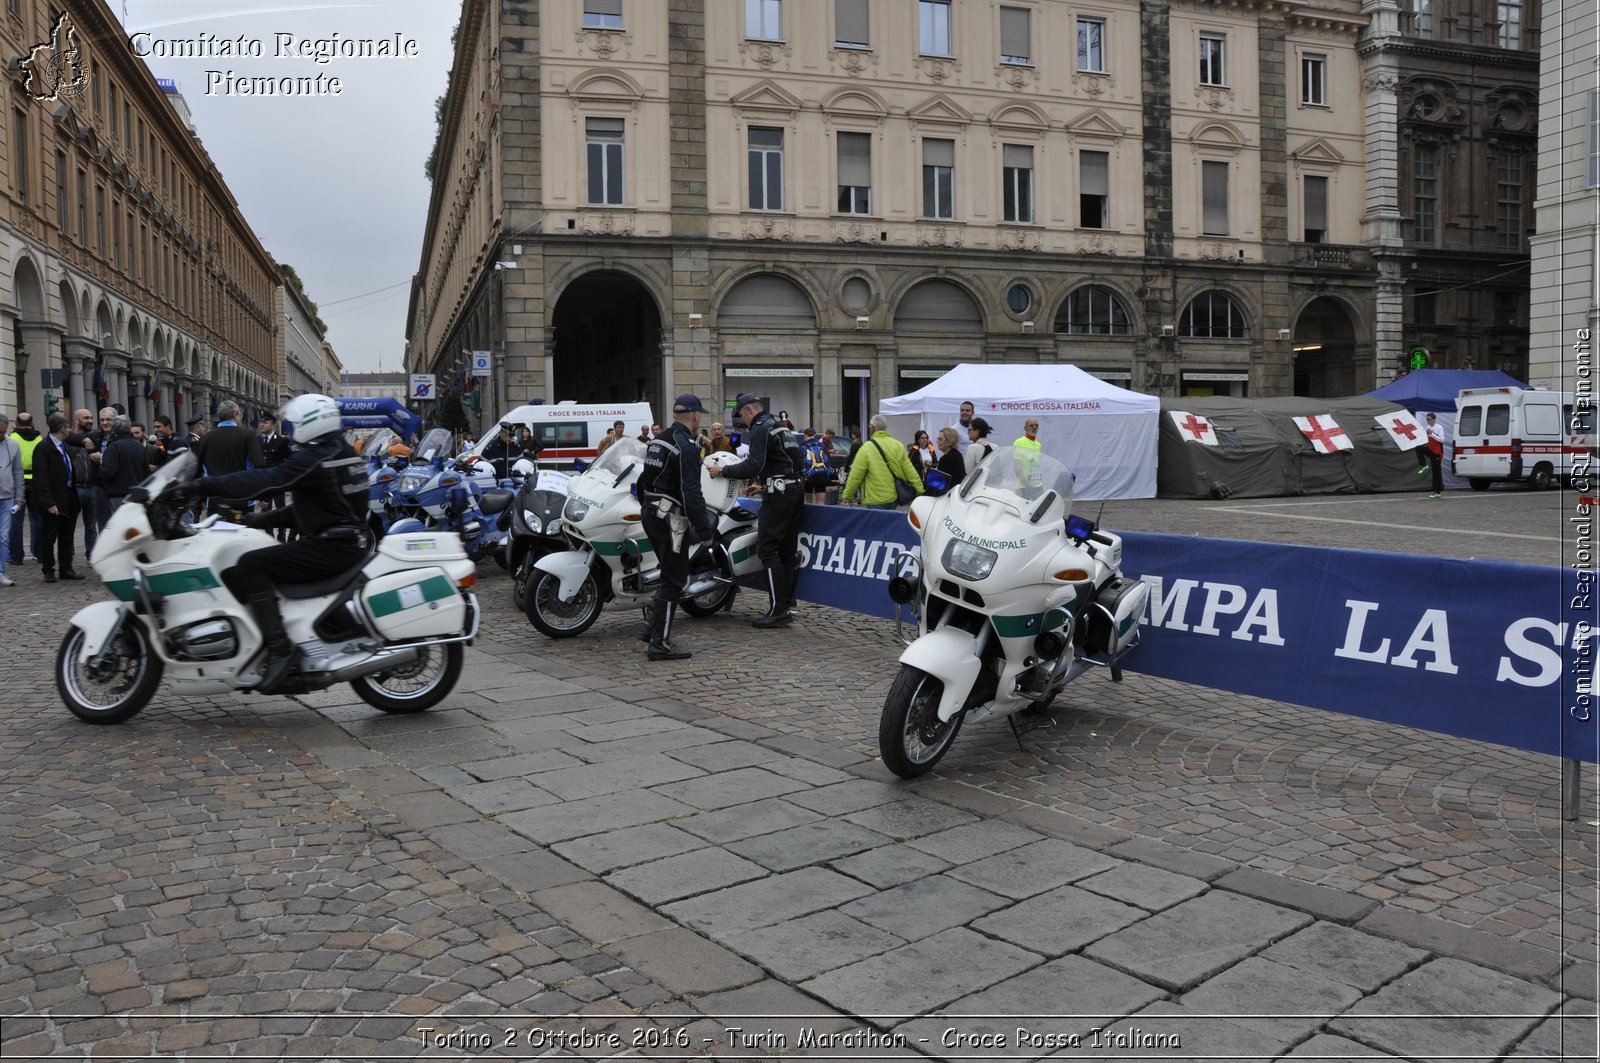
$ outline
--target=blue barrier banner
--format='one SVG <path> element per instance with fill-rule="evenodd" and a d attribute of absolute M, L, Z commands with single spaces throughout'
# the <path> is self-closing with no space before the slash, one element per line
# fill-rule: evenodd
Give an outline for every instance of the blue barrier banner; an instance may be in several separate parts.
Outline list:
<path fill-rule="evenodd" d="M 1595 570 L 1127 532 L 1123 567 L 1152 586 L 1144 644 L 1126 660 L 1130 671 L 1600 764 L 1600 738 L 1592 685 L 1597 607 Z M 800 539 L 799 598 L 882 617 L 895 615 L 886 591 L 896 554 L 920 543 L 904 513 L 807 504 Z"/>

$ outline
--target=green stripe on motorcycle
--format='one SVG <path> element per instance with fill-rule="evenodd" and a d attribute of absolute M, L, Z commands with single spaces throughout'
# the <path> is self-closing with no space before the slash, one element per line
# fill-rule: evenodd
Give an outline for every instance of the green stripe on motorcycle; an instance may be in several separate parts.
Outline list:
<path fill-rule="evenodd" d="M 732 563 L 736 565 L 743 563 L 751 557 L 755 549 L 754 547 L 748 547 L 739 549 L 732 552 L 731 559 Z"/>
<path fill-rule="evenodd" d="M 1016 638 L 1036 636 L 1046 629 L 1041 624 L 1042 614 L 1029 614 L 1017 616 L 1007 616 L 997 615 L 991 618 L 998 635 L 1003 638 Z"/>
<path fill-rule="evenodd" d="M 653 552 L 653 547 L 648 540 L 626 540 L 624 541 L 612 542 L 594 541 L 589 544 L 596 554 L 603 556 L 620 556 L 630 544 L 635 544 L 640 553 Z"/>
<path fill-rule="evenodd" d="M 146 586 L 150 593 L 165 596 L 218 589 L 221 585 L 216 575 L 209 569 L 197 568 L 176 572 L 147 575 Z M 105 586 L 121 601 L 134 601 L 133 580 L 109 580 Z"/>
<path fill-rule="evenodd" d="M 420 582 L 374 595 L 367 603 L 374 618 L 386 616 L 448 597 L 456 592 L 456 588 L 444 577 L 434 576 Z M 401 591 L 419 590 L 422 598 L 408 605 L 402 603 Z"/>

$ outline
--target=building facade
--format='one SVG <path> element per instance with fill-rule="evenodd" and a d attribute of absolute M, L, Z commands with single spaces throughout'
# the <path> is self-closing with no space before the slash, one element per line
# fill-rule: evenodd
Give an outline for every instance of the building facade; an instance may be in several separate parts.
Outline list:
<path fill-rule="evenodd" d="M 221 175 L 188 126 L 176 87 L 153 77 L 103 0 L 7 0 L 0 10 L 0 52 L 6 57 L 5 120 L 0 132 L 0 410 L 44 413 L 47 382 L 59 375 L 60 385 L 47 389 L 72 407 L 121 402 L 138 421 L 164 412 L 178 420 L 209 415 L 219 400 L 233 397 L 251 413 L 272 406 L 279 392 L 273 351 L 277 271 L 239 211 Z"/>
<path fill-rule="evenodd" d="M 281 382 L 280 401 L 296 395 L 311 393 L 332 394 L 338 378 L 338 371 L 329 372 L 328 357 L 332 352 L 327 344 L 314 307 L 309 305 L 292 278 L 282 277 L 276 291 L 276 379 Z"/>
<path fill-rule="evenodd" d="M 453 386 L 470 350 L 490 349 L 510 401 L 662 399 L 690 389 L 721 401 L 748 390 L 816 427 L 861 423 L 881 398 L 914 389 L 959 362 L 1069 361 L 1115 382 L 1160 394 L 1352 394 L 1389 379 L 1398 366 L 1403 330 L 1380 331 L 1371 159 L 1374 135 L 1393 137 L 1367 106 L 1369 2 L 1034 0 L 466 0 L 437 146 L 434 191 L 410 312 L 407 366 Z"/>
<path fill-rule="evenodd" d="M 1590 406 L 1594 399 L 1594 337 L 1600 328 L 1600 44 L 1600 8 L 1586 0 L 1546 0 L 1543 14 L 1540 93 L 1548 102 L 1540 126 L 1536 233 L 1532 239 L 1532 302 L 1528 383 L 1587 395 Z"/>
<path fill-rule="evenodd" d="M 1540 0 L 1382 0 L 1365 8 L 1373 19 L 1361 45 L 1368 124 L 1366 241 L 1379 267 L 1376 314 L 1379 346 L 1400 352 L 1404 364 L 1414 351 L 1424 352 L 1433 368 L 1499 369 L 1525 380 L 1528 370 L 1529 288 L 1529 237 L 1532 232 L 1534 184 L 1538 169 Z"/>

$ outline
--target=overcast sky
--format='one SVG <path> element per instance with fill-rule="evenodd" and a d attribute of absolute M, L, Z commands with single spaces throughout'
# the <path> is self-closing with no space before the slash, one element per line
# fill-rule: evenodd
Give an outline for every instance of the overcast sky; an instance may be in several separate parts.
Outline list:
<path fill-rule="evenodd" d="M 243 214 L 270 255 L 295 267 L 329 328 L 328 338 L 347 370 L 401 370 L 410 279 L 417 266 L 431 188 L 422 170 L 435 135 L 434 100 L 446 90 L 451 54 L 450 36 L 461 9 L 458 0 L 372 0 L 357 4 L 231 0 L 107 0 L 131 36 L 148 30 L 152 41 L 195 43 L 209 37 L 260 43 L 261 57 L 144 58 L 154 76 L 174 79 L 191 110 L 198 135 L 238 201 Z M 418 43 L 412 58 L 333 58 L 325 63 L 279 53 L 278 33 L 302 39 L 390 39 L 397 33 Z M 245 77 L 338 77 L 343 91 L 338 96 L 260 97 L 226 93 L 226 72 Z"/>

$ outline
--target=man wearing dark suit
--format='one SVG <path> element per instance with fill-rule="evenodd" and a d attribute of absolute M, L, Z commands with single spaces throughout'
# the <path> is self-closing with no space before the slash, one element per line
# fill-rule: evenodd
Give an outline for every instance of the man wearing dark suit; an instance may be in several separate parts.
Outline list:
<path fill-rule="evenodd" d="M 40 557 L 46 583 L 57 582 L 57 567 L 63 580 L 80 580 L 84 578 L 72 568 L 74 548 L 73 531 L 78 509 L 71 458 L 66 441 L 70 426 L 68 418 L 56 412 L 47 418 L 48 436 L 40 442 L 35 451 L 33 492 L 42 515 Z"/>
<path fill-rule="evenodd" d="M 217 427 L 203 435 L 193 451 L 204 476 L 222 476 L 251 469 L 262 468 L 266 465 L 258 436 L 248 428 L 239 424 L 240 409 L 237 403 L 229 400 L 220 403 L 217 410 Z M 220 513 L 223 509 L 240 509 L 243 501 L 212 498 L 208 506 L 208 512 Z"/>

